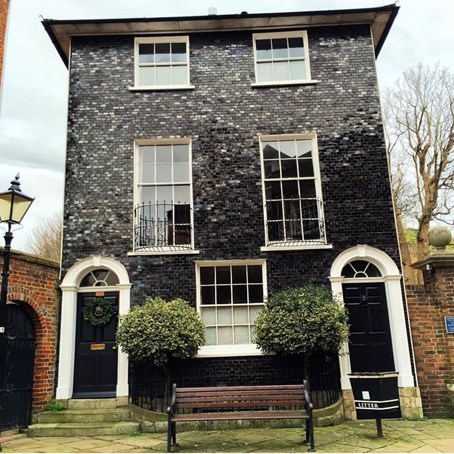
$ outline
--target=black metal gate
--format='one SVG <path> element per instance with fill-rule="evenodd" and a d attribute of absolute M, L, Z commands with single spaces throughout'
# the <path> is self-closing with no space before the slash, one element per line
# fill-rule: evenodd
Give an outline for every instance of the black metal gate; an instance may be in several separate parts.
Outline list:
<path fill-rule="evenodd" d="M 6 333 L 0 341 L 0 418 L 1 430 L 26 427 L 31 423 L 33 378 L 34 374 L 35 340 L 35 335 L 32 322 L 27 313 L 17 303 L 9 303 L 7 307 L 7 316 Z"/>

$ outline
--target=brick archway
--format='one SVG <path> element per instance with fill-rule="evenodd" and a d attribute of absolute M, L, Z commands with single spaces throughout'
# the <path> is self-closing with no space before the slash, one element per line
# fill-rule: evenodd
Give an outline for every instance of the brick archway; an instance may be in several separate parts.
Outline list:
<path fill-rule="evenodd" d="M 35 355 L 32 412 L 36 413 L 44 409 L 48 403 L 53 397 L 54 391 L 57 343 L 58 296 L 57 291 L 58 287 L 59 269 L 58 264 L 23 253 L 14 250 L 11 259 L 7 301 L 19 304 L 29 315 L 32 321 L 35 332 L 36 347 Z M 0 266 L 2 266 L 2 257 L 0 257 Z"/>

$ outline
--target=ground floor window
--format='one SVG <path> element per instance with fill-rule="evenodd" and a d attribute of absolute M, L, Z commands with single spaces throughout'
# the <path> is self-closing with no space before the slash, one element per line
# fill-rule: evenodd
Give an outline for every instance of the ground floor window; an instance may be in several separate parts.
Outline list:
<path fill-rule="evenodd" d="M 265 264 L 264 260 L 255 260 L 251 261 L 235 261 L 201 262 L 197 263 L 198 296 L 198 308 L 206 325 L 206 351 L 210 351 L 239 353 L 243 350 L 249 350 L 245 346 L 253 346 L 253 330 L 257 315 L 263 307 L 266 290 L 265 275 L 266 277 Z"/>

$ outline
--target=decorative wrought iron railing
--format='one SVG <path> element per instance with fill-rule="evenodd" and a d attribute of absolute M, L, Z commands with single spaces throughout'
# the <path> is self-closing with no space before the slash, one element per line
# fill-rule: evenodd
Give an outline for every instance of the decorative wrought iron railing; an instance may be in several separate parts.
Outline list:
<path fill-rule="evenodd" d="M 192 249 L 192 210 L 189 204 L 181 203 L 164 203 L 144 203 L 137 206 L 134 210 L 134 242 L 136 251 L 142 251 L 153 250 L 159 248 L 168 248 L 172 250 Z"/>
<path fill-rule="evenodd" d="M 325 227 L 323 212 L 323 202 L 318 199 L 304 199 L 294 198 L 296 199 L 274 200 L 267 201 L 265 205 L 266 215 L 267 245 L 271 246 L 276 245 L 291 246 L 321 244 L 326 244 Z"/>

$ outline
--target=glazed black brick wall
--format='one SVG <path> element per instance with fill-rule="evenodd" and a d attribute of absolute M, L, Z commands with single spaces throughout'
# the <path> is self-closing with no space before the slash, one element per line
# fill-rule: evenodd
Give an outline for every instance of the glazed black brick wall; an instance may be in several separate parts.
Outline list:
<path fill-rule="evenodd" d="M 312 78 L 320 82 L 313 85 L 259 88 L 250 87 L 255 80 L 251 33 L 241 32 L 207 34 L 203 33 L 190 35 L 190 65 L 192 90 L 174 91 L 131 91 L 134 81 L 134 36 L 79 37 L 73 39 L 71 56 L 63 268 L 63 273 L 78 260 L 93 254 L 113 256 L 125 265 L 131 278 L 133 304 L 141 301 L 145 295 L 185 298 L 195 305 L 195 260 L 246 259 L 263 258 L 267 260 L 269 290 L 302 284 L 309 281 L 326 283 L 333 260 L 342 251 L 358 244 L 367 244 L 383 250 L 399 263 L 382 127 L 373 49 L 368 26 L 309 29 L 309 50 Z M 258 134 L 288 134 L 310 132 L 317 132 L 327 237 L 333 249 L 265 253 L 259 250 L 264 244 L 264 234 Z M 141 138 L 166 138 L 190 137 L 192 141 L 193 179 L 195 247 L 201 254 L 173 256 L 126 256 L 132 250 L 133 212 L 133 140 Z"/>

